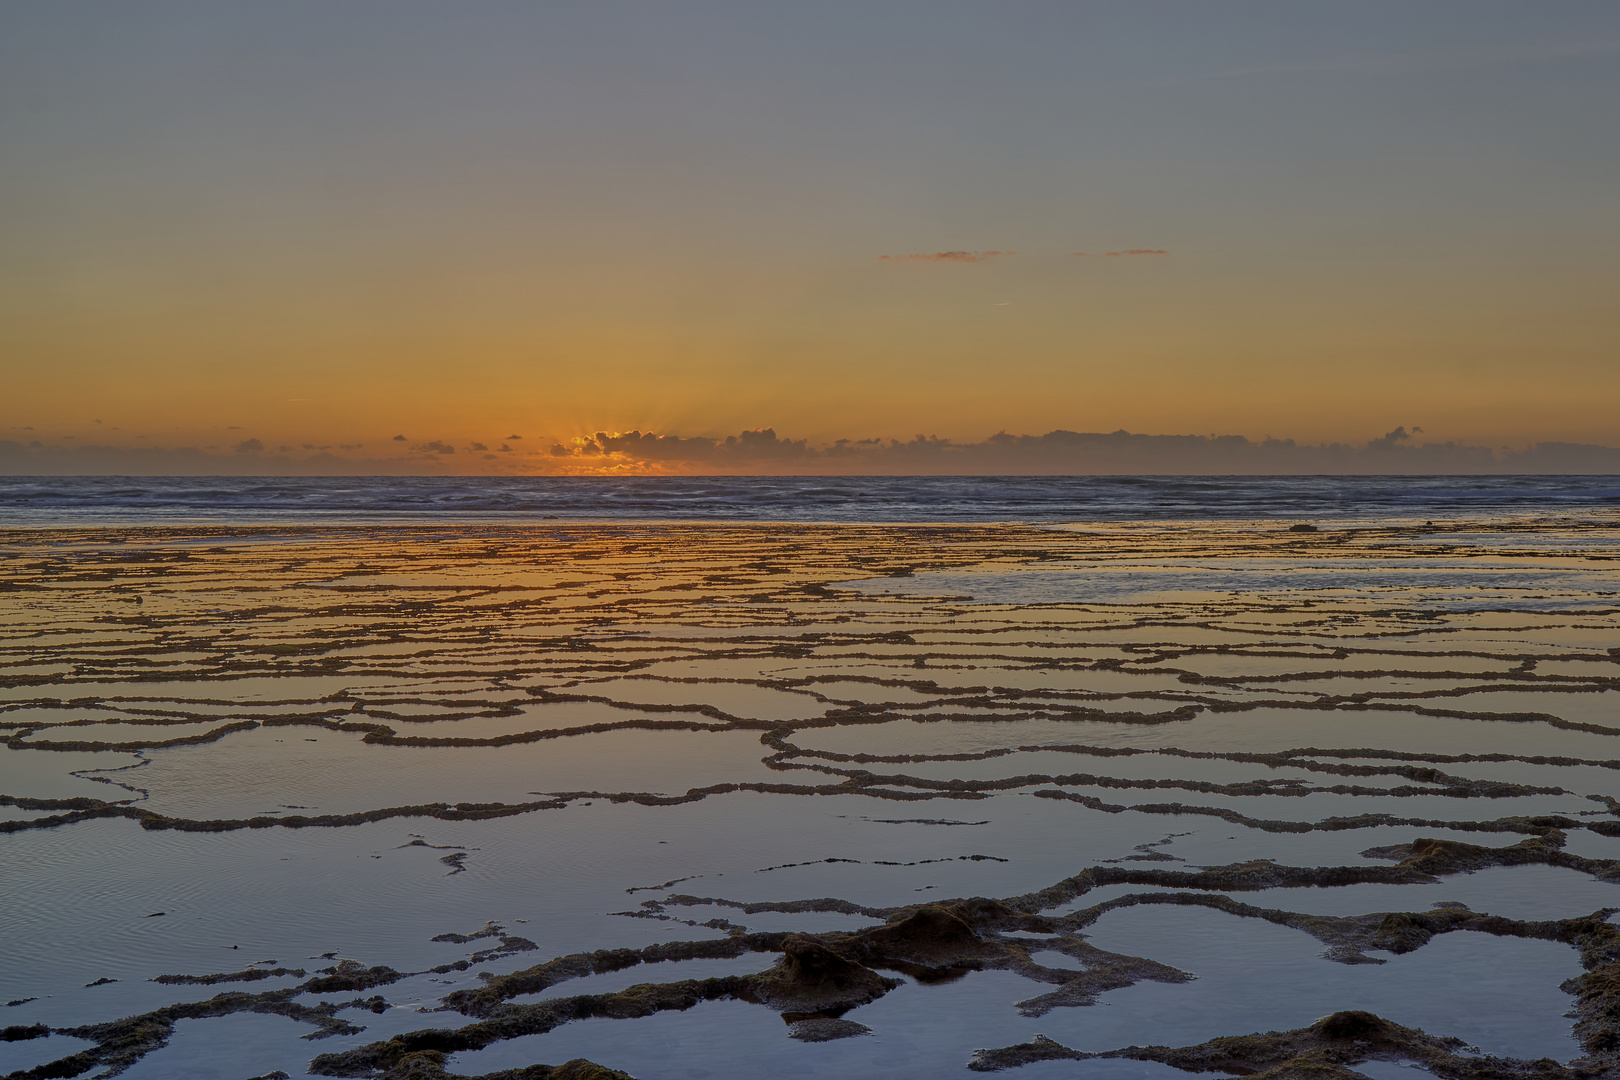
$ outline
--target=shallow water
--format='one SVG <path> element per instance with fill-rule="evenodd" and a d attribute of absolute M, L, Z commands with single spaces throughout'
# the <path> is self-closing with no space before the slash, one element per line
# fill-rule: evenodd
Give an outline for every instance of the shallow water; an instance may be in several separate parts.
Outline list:
<path fill-rule="evenodd" d="M 0 976 L 3 1026 L 47 1025 L 51 1036 L 0 1043 L 0 1069 L 23 1071 L 89 1048 L 85 1068 L 139 1077 L 366 1071 L 349 1057 L 396 1034 L 469 1028 L 484 1016 L 455 996 L 565 957 L 629 948 L 642 956 L 498 998 L 525 1025 L 477 1047 L 446 1046 L 449 1068 L 466 1076 L 583 1056 L 637 1076 L 972 1076 L 976 1052 L 1047 1037 L 1084 1054 L 1297 1028 L 1352 1008 L 1515 1060 L 1589 1055 L 1568 1015 L 1582 1000 L 1560 986 L 1583 970 L 1572 921 L 1620 903 L 1620 672 L 1612 564 L 1620 533 L 1590 523 L 1512 519 L 1431 529 L 1386 524 L 1303 535 L 1255 523 L 1090 528 L 678 525 L 48 529 L 0 533 L 0 845 L 8 951 Z M 853 1008 L 765 1002 L 751 977 L 781 960 L 790 932 L 857 956 L 901 984 Z M 860 943 L 920 907 L 968 924 L 972 945 L 917 944 L 953 978 Z M 1163 1078 L 1162 1061 L 1029 1060 L 1019 1075 Z M 1448 925 L 1399 955 L 1378 943 L 1386 912 Z M 784 1016 L 840 1013 L 842 1039 L 804 1041 Z M 1126 976 L 1032 1016 L 1029 1004 L 1108 969 Z M 1423 862 L 1414 840 L 1456 841 L 1459 862 Z M 132 1042 L 92 1026 L 128 1017 L 146 1034 Z M 589 1018 L 560 1022 L 556 1009 L 583 994 Z M 968 897 L 1003 898 L 1002 915 L 955 904 Z M 661 987 L 708 986 L 682 1006 Z M 1056 918 L 1033 931 L 1016 911 Z"/>
<path fill-rule="evenodd" d="M 1198 908 L 1159 907 L 1116 910 L 1094 925 L 1091 942 L 1112 951 L 1149 955 L 1200 976 L 1193 982 L 1176 985 L 1146 982 L 1115 992 L 1107 1009 L 1069 1010 L 1045 1018 L 1047 1033 L 1068 1045 L 1090 1050 L 1152 1043 L 1167 1026 L 1185 1030 L 1184 1040 L 1194 1042 L 1242 1030 L 1284 1030 L 1300 1027 L 1329 1012 L 1347 1008 L 1371 1009 L 1402 1025 L 1448 1031 L 1492 1055 L 1569 1060 L 1580 1049 L 1564 1025 L 1568 1002 L 1557 985 L 1581 972 L 1578 958 L 1571 948 L 1553 942 L 1501 939 L 1483 934 L 1454 933 L 1383 965 L 1343 965 L 1323 960 L 1319 943 L 1295 931 Z M 1392 997 L 1386 984 L 1398 982 L 1400 992 Z"/>

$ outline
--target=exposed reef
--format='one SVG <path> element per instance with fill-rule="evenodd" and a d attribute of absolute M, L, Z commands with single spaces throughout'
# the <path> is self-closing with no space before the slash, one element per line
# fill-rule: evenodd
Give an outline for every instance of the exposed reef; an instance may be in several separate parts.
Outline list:
<path fill-rule="evenodd" d="M 1608 1068 L 1566 1067 L 1549 1060 L 1530 1062 L 1466 1054 L 1462 1040 L 1435 1036 L 1401 1026 L 1365 1011 L 1342 1011 L 1325 1017 L 1309 1026 L 1292 1031 L 1217 1038 L 1201 1044 L 1177 1048 L 1153 1046 L 1090 1053 L 1073 1050 L 1041 1035 L 1027 1044 L 979 1052 L 968 1066 L 977 1071 L 997 1071 L 1041 1061 L 1119 1058 L 1158 1062 L 1192 1073 L 1216 1072 L 1277 1080 L 1366 1080 L 1352 1066 L 1370 1060 L 1414 1063 L 1447 1080 L 1504 1080 L 1508 1078 L 1545 1078 L 1549 1080 L 1577 1080 L 1608 1075 Z"/>
<path fill-rule="evenodd" d="M 186 869 L 211 889 L 226 846 L 301 845 L 363 899 L 367 920 L 432 902 L 446 913 L 408 944 L 365 960 L 340 958 L 341 935 L 175 973 L 159 952 L 205 925 L 234 947 L 186 885 L 132 900 L 105 962 L 56 977 L 51 922 L 30 910 L 14 944 L 34 967 L 14 990 L 0 1042 L 55 1053 L 61 1035 L 91 1044 L 10 1077 L 114 1076 L 174 1040 L 178 1022 L 254 1013 L 288 1018 L 321 1044 L 313 1075 L 454 1080 L 475 1066 L 460 1057 L 581 1021 L 713 1023 L 708 1001 L 766 1017 L 786 1056 L 878 1050 L 897 1003 L 996 985 L 985 1007 L 1023 1018 L 1095 1006 L 1144 981 L 1174 995 L 1206 972 L 1098 947 L 1099 921 L 1128 908 L 1151 922 L 1190 909 L 1309 934 L 1328 962 L 1376 967 L 1455 932 L 1565 946 L 1582 973 L 1525 991 L 1556 999 L 1584 1057 L 1560 1062 L 1491 1057 L 1450 1036 L 1347 1010 L 1298 1029 L 1172 1045 L 1079 1051 L 1044 1037 L 948 1063 L 984 1072 L 1046 1060 L 1134 1059 L 1205 1073 L 1348 1080 L 1365 1061 L 1413 1063 L 1446 1080 L 1579 1080 L 1620 1074 L 1620 939 L 1601 891 L 1620 882 L 1620 522 L 1569 520 L 1286 528 L 1151 522 L 1070 530 L 995 526 L 601 525 L 0 531 L 0 839 L 31 855 L 89 836 L 86 851 L 201 852 Z M 588 823 L 635 821 L 649 830 L 645 847 L 610 864 L 582 931 L 533 902 L 564 869 L 522 863 L 555 830 L 590 848 Z M 1433 886 L 1483 872 L 1569 878 L 1507 914 L 1434 898 Z M 974 591 L 1031 573 L 1079 576 L 1095 588 L 992 602 Z M 485 1073 L 482 1080 L 600 1080 L 628 1075 L 582 1059 Z M 767 830 L 745 856 L 693 840 L 735 807 Z M 1374 902 L 1300 912 L 1276 890 L 1389 886 Z M 31 894 L 65 906 L 94 874 L 50 854 Z M 307 864 L 262 856 L 235 897 L 252 899 L 254 874 L 297 876 Z M 104 1008 L 146 1009 L 126 1019 L 81 1024 Z M 713 1070 L 736 1071 L 716 1028 Z M 1220 591 L 1182 587 L 1225 572 Z M 139 990 L 141 1006 L 102 1004 Z"/>
<path fill-rule="evenodd" d="M 1464 1077 L 1598 1076 L 1620 1067 L 1620 929 L 1606 921 L 1620 907 L 1570 919 L 1525 922 L 1451 906 L 1424 912 L 1382 912 L 1346 917 L 1311 915 L 1241 903 L 1219 893 L 1135 893 L 1059 916 L 1042 913 L 1098 884 L 1126 881 L 1248 891 L 1339 883 L 1351 869 L 1415 873 L 1427 879 L 1517 862 L 1524 847 L 1486 848 L 1446 841 L 1421 840 L 1378 855 L 1403 859 L 1397 868 L 1316 868 L 1250 864 L 1187 872 L 1093 868 L 1045 891 L 1004 900 L 973 898 L 887 909 L 867 909 L 834 900 L 748 905 L 753 911 L 845 911 L 881 917 L 883 923 L 860 930 L 813 933 L 749 933 L 735 929 L 725 938 L 565 956 L 512 974 L 488 977 L 479 989 L 448 994 L 442 1007 L 477 1019 L 461 1028 L 427 1030 L 316 1059 L 311 1068 L 323 1076 L 387 1076 L 423 1050 L 447 1055 L 546 1030 L 585 1017 L 633 1017 L 726 997 L 753 1002 L 782 1013 L 792 1026 L 818 1016 L 831 1019 L 900 985 L 877 972 L 895 970 L 923 982 L 951 979 L 972 970 L 1002 969 L 1058 988 L 1018 1004 L 1024 1015 L 1039 1016 L 1054 1008 L 1093 1006 L 1101 994 L 1142 981 L 1185 982 L 1193 975 L 1145 958 L 1111 953 L 1087 943 L 1080 932 L 1108 911 L 1135 905 L 1196 905 L 1309 933 L 1328 946 L 1325 958 L 1342 963 L 1384 963 L 1367 950 L 1403 953 L 1419 949 L 1437 935 L 1460 931 L 1555 941 L 1576 948 L 1587 973 L 1562 988 L 1574 997 L 1575 1028 L 1588 1057 L 1547 1075 L 1541 1063 L 1462 1056 L 1462 1043 L 1392 1026 L 1387 1037 L 1414 1046 L 1440 1047 L 1467 1068 L 1440 1075 Z M 779 952 L 775 965 L 756 975 L 639 984 L 617 993 L 565 997 L 524 1005 L 511 1000 L 575 978 L 665 961 L 741 956 L 751 952 Z M 999 1068 L 1078 1053 L 1049 1041 L 980 1054 L 972 1068 Z M 1341 1020 L 1295 1038 L 1287 1060 L 1306 1052 L 1310 1038 L 1339 1039 L 1353 1021 Z M 1079 970 L 1042 966 L 1030 958 L 1038 950 L 1058 951 L 1083 965 Z M 649 907 L 727 903 L 713 898 L 669 897 Z M 860 1031 L 820 1027 L 827 1039 Z M 1077 1056 L 1140 1056 L 1134 1050 Z M 1189 1058 L 1153 1057 L 1179 1067 Z"/>

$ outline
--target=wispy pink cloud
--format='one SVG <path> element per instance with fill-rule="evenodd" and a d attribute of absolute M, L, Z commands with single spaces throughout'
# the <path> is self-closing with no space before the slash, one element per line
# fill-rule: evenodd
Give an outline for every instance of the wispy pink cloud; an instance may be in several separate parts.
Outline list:
<path fill-rule="evenodd" d="M 988 261 L 1003 256 L 1014 254 L 1013 252 L 993 250 L 977 251 L 954 250 L 929 253 L 917 253 L 879 256 L 879 260 L 892 261 L 914 261 L 964 263 L 976 263 Z"/>

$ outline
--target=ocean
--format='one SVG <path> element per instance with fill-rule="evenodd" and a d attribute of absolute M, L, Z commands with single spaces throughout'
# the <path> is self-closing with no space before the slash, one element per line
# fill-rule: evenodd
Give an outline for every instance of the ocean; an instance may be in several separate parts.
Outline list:
<path fill-rule="evenodd" d="M 1225 477 L 1191 476 L 1015 477 L 720 476 L 712 477 L 0 477 L 0 524 L 19 526 L 242 522 L 511 521 L 556 519 L 828 522 L 1056 522 L 1080 520 L 1422 519 L 1620 508 L 1620 476 Z"/>

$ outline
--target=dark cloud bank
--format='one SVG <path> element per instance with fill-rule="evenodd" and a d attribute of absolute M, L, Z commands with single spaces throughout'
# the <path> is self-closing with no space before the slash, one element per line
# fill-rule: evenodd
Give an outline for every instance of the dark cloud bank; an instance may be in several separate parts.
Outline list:
<path fill-rule="evenodd" d="M 772 429 L 749 431 L 720 440 L 636 432 L 614 435 L 603 433 L 574 446 L 553 445 L 554 458 L 583 460 L 615 458 L 711 472 L 756 471 L 962 475 L 1171 474 L 1485 474 L 1620 473 L 1620 449 L 1582 444 L 1545 442 L 1520 450 L 1448 443 L 1419 443 L 1403 426 L 1363 444 L 1300 444 L 1290 440 L 1252 441 L 1242 436 L 1140 435 L 1121 430 L 1104 434 L 1057 430 L 1038 436 L 998 433 L 981 442 L 965 444 L 922 434 L 908 441 L 892 439 L 842 440 L 825 447 L 778 437 Z"/>
<path fill-rule="evenodd" d="M 1250 440 L 1242 436 L 1154 435 L 1053 431 L 1040 436 L 1000 434 L 969 444 L 938 438 L 840 440 L 823 446 L 780 437 L 771 429 L 748 431 L 722 439 L 641 433 L 600 433 L 571 445 L 553 444 L 547 454 L 510 463 L 522 472 L 597 472 L 613 468 L 653 472 L 923 475 L 1253 475 L 1620 474 L 1620 448 L 1548 441 L 1520 450 L 1420 441 L 1402 426 L 1362 444 L 1300 444 L 1290 440 Z M 485 472 L 480 464 L 497 456 L 469 452 L 483 447 L 469 441 L 458 454 L 451 443 L 434 440 L 398 457 L 344 457 L 330 453 L 260 452 L 244 443 L 233 455 L 188 448 L 43 447 L 0 441 L 0 475 L 437 475 Z"/>

